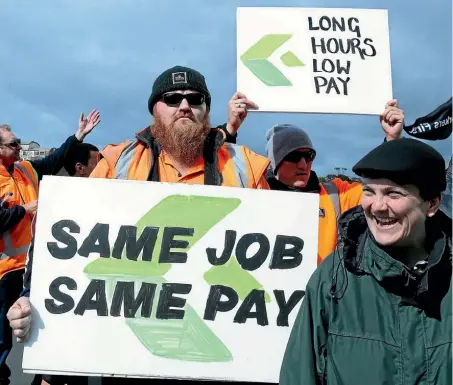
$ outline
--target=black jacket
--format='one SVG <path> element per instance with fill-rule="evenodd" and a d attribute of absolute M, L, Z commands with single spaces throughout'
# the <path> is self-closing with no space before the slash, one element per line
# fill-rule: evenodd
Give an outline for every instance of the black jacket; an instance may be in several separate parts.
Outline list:
<path fill-rule="evenodd" d="M 18 205 L 11 208 L 6 208 L 0 205 L 0 233 L 11 230 L 15 226 L 22 220 L 26 213 L 26 209 L 22 206 Z"/>
<path fill-rule="evenodd" d="M 318 178 L 316 173 L 312 170 L 307 184 L 304 188 L 297 189 L 299 188 L 290 187 L 276 179 L 270 168 L 269 168 L 266 175 L 266 179 L 269 185 L 271 190 L 286 191 L 304 192 L 315 193 L 320 193 L 320 182 Z"/>
<path fill-rule="evenodd" d="M 33 167 L 38 175 L 38 180 L 40 181 L 44 175 L 56 175 L 60 171 L 64 164 L 65 155 L 70 147 L 74 144 L 81 142 L 73 135 L 68 137 L 64 143 L 57 149 L 52 153 L 45 157 L 41 159 L 35 160 L 30 162 Z"/>

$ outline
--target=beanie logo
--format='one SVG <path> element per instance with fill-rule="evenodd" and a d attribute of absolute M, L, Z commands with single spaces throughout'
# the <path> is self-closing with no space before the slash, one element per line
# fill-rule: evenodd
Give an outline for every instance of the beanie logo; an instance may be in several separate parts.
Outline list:
<path fill-rule="evenodd" d="M 172 73 L 172 78 L 173 84 L 187 83 L 187 73 L 185 72 L 175 72 L 177 73 Z"/>
<path fill-rule="evenodd" d="M 324 218 L 325 216 L 325 212 L 323 208 L 319 208 L 319 217 Z"/>

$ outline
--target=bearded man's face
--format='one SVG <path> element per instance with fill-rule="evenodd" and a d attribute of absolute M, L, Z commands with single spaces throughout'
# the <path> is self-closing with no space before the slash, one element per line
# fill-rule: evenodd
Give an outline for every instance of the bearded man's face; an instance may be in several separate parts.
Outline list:
<path fill-rule="evenodd" d="M 197 92 L 190 90 L 176 91 L 166 94 L 155 104 L 153 112 L 155 122 L 150 129 L 153 136 L 167 153 L 177 161 L 188 167 L 192 166 L 195 162 L 203 153 L 204 143 L 206 138 L 210 131 L 209 113 L 207 110 L 203 95 Z"/>

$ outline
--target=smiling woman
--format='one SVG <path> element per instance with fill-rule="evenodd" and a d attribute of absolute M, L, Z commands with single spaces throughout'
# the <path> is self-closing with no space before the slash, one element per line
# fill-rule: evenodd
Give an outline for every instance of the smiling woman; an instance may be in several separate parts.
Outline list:
<path fill-rule="evenodd" d="M 412 248 L 411 256 L 424 253 L 423 248 L 426 235 L 425 226 L 425 218 L 433 216 L 439 207 L 440 201 L 439 196 L 429 200 L 424 200 L 420 195 L 419 189 L 413 185 L 407 185 L 403 187 L 388 179 L 366 179 L 363 189 L 362 204 L 368 226 L 377 243 L 382 246 L 401 247 Z"/>
<path fill-rule="evenodd" d="M 446 188 L 445 164 L 444 160 L 440 154 L 429 146 L 410 138 L 397 141 L 390 142 L 377 148 L 365 157 L 354 167 L 354 171 L 366 179 L 363 189 L 362 206 L 368 227 L 378 245 L 398 250 L 398 259 L 411 268 L 419 261 L 426 257 L 425 245 L 427 236 L 426 221 L 434 216 L 440 207 L 441 193 Z"/>
<path fill-rule="evenodd" d="M 381 385 L 386 383 L 412 385 L 418 384 L 421 378 L 431 383 L 446 384 L 452 382 L 452 325 L 451 320 L 452 304 L 451 281 L 451 221 L 439 209 L 442 191 L 446 188 L 445 163 L 441 155 L 430 146 L 414 139 L 401 139 L 383 143 L 367 155 L 354 166 L 354 172 L 365 179 L 361 206 L 354 208 L 343 214 L 339 221 L 341 248 L 337 250 L 318 267 L 307 285 L 305 298 L 288 343 L 280 375 L 280 385 L 359 384 Z"/>

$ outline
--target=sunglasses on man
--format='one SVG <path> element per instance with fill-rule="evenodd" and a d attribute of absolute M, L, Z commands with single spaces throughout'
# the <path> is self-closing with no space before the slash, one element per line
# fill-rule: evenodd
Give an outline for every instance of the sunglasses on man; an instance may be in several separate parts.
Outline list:
<path fill-rule="evenodd" d="M 294 163 L 298 163 L 302 160 L 300 159 L 305 159 L 306 163 L 313 161 L 316 155 L 317 154 L 313 151 L 303 151 L 305 152 L 299 151 L 293 151 L 284 158 L 283 160 L 287 162 Z"/>
<path fill-rule="evenodd" d="M 183 99 L 186 99 L 189 105 L 194 106 L 201 106 L 205 101 L 205 96 L 201 93 L 190 93 L 186 94 L 176 93 L 168 93 L 162 95 L 162 99 L 164 103 L 170 106 L 177 106 L 181 103 Z"/>
<path fill-rule="evenodd" d="M 9 143 L 4 143 L 1 145 L 13 148 L 16 148 L 20 146 L 21 144 L 21 139 L 16 138 L 16 139 Z"/>

